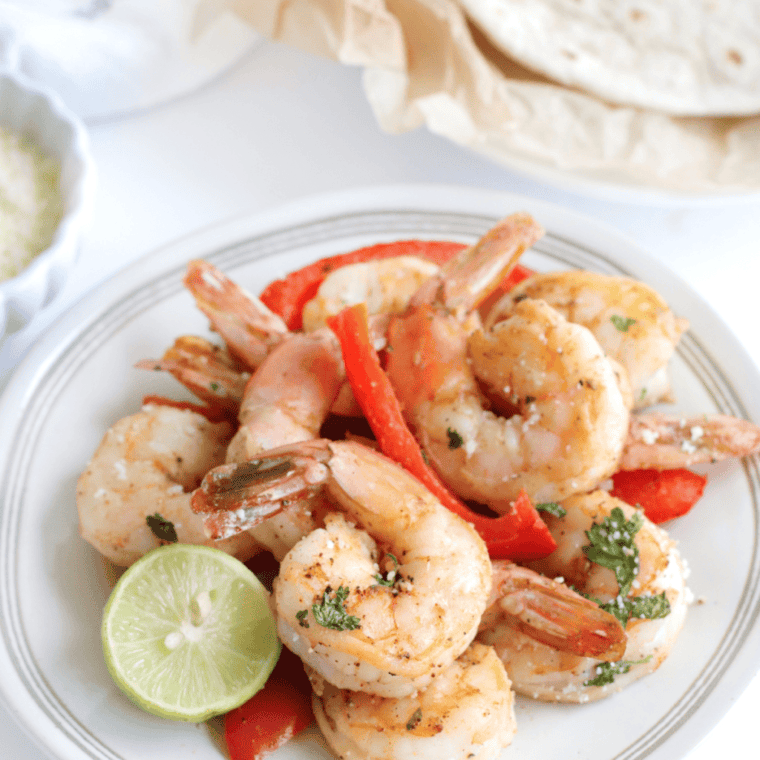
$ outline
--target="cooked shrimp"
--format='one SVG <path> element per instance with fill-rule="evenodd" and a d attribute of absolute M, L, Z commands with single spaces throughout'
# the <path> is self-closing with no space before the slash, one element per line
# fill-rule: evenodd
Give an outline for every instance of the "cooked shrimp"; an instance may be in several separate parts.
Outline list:
<path fill-rule="evenodd" d="M 197 260 L 189 263 L 185 283 L 194 295 L 199 306 L 210 319 L 212 328 L 222 335 L 230 352 L 241 359 L 251 369 L 257 369 L 273 350 L 300 333 L 291 333 L 279 317 L 268 309 L 264 303 L 233 282 L 225 275 L 207 262 Z M 354 398 L 348 383 L 344 382 L 334 400 L 331 412 L 342 416 L 361 416 L 361 411 Z M 372 316 L 369 327 L 373 342 L 378 349 L 384 346 L 389 315 L 381 313 Z M 340 355 L 340 349 L 333 335 L 327 328 L 323 328 L 321 339 L 325 345 L 332 343 L 335 351 Z M 170 366 L 147 361 L 140 366 L 171 370 Z M 174 375 L 192 391 L 197 390 L 175 371 Z M 217 377 L 213 374 L 207 378 L 209 383 L 216 383 Z M 202 371 L 199 380 L 190 378 L 198 384 L 203 384 Z M 225 378 L 231 386 L 233 380 Z M 196 363 L 193 367 L 200 369 Z"/>
<path fill-rule="evenodd" d="M 467 648 L 474 636 L 490 590 L 491 567 L 485 545 L 473 528 L 440 504 L 419 481 L 395 463 L 371 449 L 354 442 L 318 440 L 281 448 L 242 465 L 225 465 L 209 472 L 196 495 L 193 508 L 206 513 L 206 524 L 219 535 L 245 529 L 293 498 L 305 500 L 324 493 L 334 509 L 324 520 L 324 525 L 300 540 L 283 559 L 273 593 L 280 637 L 304 662 L 337 687 L 392 697 L 404 696 L 426 686 Z M 378 566 L 393 561 L 394 566 L 384 580 Z"/>
<path fill-rule="evenodd" d="M 289 331 L 283 320 L 260 301 L 231 280 L 213 265 L 203 260 L 192 260 L 188 265 L 184 283 L 194 297 L 198 307 L 209 319 L 213 327 L 223 338 L 230 351 L 250 369 L 255 369 L 263 360 L 272 346 L 277 344 Z"/>
<path fill-rule="evenodd" d="M 270 449 L 317 438 L 321 427 L 345 384 L 345 372 L 339 344 L 334 334 L 326 328 L 307 334 L 294 333 L 273 348 L 246 385 L 239 413 L 240 426 L 228 446 L 226 462 L 245 462 Z M 266 548 L 280 561 L 297 541 L 317 527 L 317 510 L 293 501 L 275 514 L 251 527 L 248 532 L 256 542 Z"/>
<path fill-rule="evenodd" d="M 594 487 L 615 471 L 628 430 L 629 411 L 614 367 L 606 358 L 588 329 L 568 322 L 546 304 L 528 299 L 516 304 L 513 315 L 487 333 L 476 331 L 469 338 L 456 321 L 434 312 L 420 309 L 404 325 L 406 334 L 392 330 L 388 372 L 430 461 L 449 486 L 464 498 L 487 504 L 494 510 L 504 513 L 523 488 L 537 501 L 553 501 Z M 473 373 L 473 364 L 493 394 L 507 395 L 516 413 L 504 418 L 486 409 L 481 386 Z"/>
<path fill-rule="evenodd" d="M 500 223 L 473 247 L 464 251 L 421 287 L 405 315 L 392 319 L 389 335 L 388 373 L 409 421 L 435 470 L 459 496 L 483 503 L 498 512 L 505 512 L 523 488 L 537 501 L 551 501 L 594 487 L 615 470 L 628 427 L 629 410 L 615 368 L 606 358 L 588 329 L 569 323 L 546 304 L 528 299 L 515 305 L 512 316 L 487 332 L 480 330 L 475 307 L 502 278 L 505 268 L 513 267 L 523 250 L 540 236 L 542 230 L 526 215 L 513 215 Z M 505 418 L 490 411 L 473 366 L 492 392 L 507 395 L 517 413 Z"/>
<path fill-rule="evenodd" d="M 193 512 L 190 505 L 191 494 L 208 470 L 222 462 L 231 432 L 229 423 L 212 423 L 198 413 L 165 406 L 147 405 L 139 412 L 119 420 L 109 429 L 77 483 L 77 500 L 80 534 L 102 554 L 118 565 L 128 566 L 150 550 L 164 543 L 162 529 L 173 528 L 179 542 L 212 545 L 244 560 L 254 555 L 259 548 L 250 535 L 243 534 L 221 541 L 212 541 L 205 534 L 202 518 Z"/>
<path fill-rule="evenodd" d="M 760 427 L 744 419 L 718 414 L 687 417 L 657 413 L 632 415 L 629 434 L 620 463 L 620 469 L 667 469 L 720 461 L 728 458 L 749 456 L 760 452 Z"/>
<path fill-rule="evenodd" d="M 576 270 L 536 274 L 519 284 L 494 305 L 485 320 L 486 328 L 490 327 L 511 313 L 515 302 L 525 297 L 544 300 L 571 322 L 583 325 L 590 329 L 606 353 L 621 363 L 629 374 L 635 408 L 639 408 L 670 399 L 671 392 L 667 368 L 681 334 L 688 328 L 688 321 L 675 316 L 661 296 L 649 286 L 630 278 Z"/>
<path fill-rule="evenodd" d="M 474 642 L 456 661 L 439 673 L 429 688 L 406 697 L 386 698 L 340 689 L 315 676 L 314 715 L 328 743 L 338 757 L 369 760 L 494 760 L 510 744 L 516 732 L 512 690 L 503 665 L 492 648 Z"/>
<path fill-rule="evenodd" d="M 369 314 L 395 314 L 403 311 L 411 297 L 423 282 L 438 272 L 439 268 L 436 264 L 416 256 L 401 256 L 388 259 L 344 265 L 327 275 L 319 287 L 316 295 L 304 305 L 303 318 L 304 330 L 310 331 L 325 325 L 328 317 L 338 313 L 344 308 L 353 304 L 366 303 Z"/>
<path fill-rule="evenodd" d="M 656 670 L 670 652 L 684 621 L 690 597 L 685 580 L 685 567 L 673 542 L 663 530 L 646 519 L 642 513 L 603 491 L 578 495 L 562 501 L 565 517 L 545 517 L 559 548 L 547 558 L 529 565 L 550 578 L 561 578 L 565 583 L 599 601 L 626 620 L 627 643 L 622 660 L 605 664 L 598 659 L 568 653 L 542 643 L 516 629 L 512 621 L 505 617 L 492 616 L 482 624 L 479 639 L 494 646 L 504 663 L 517 692 L 536 699 L 566 702 L 588 702 L 615 693 L 631 682 Z"/>

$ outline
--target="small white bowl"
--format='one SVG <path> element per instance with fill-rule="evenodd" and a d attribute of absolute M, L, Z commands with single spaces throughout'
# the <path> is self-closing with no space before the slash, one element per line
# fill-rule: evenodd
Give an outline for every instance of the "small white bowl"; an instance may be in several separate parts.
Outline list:
<path fill-rule="evenodd" d="M 65 106 L 56 94 L 14 73 L 0 71 L 0 126 L 26 137 L 46 153 L 56 158 L 61 166 L 59 189 L 63 205 L 63 214 L 50 245 L 13 278 L 0 282 L 0 337 L 23 327 L 59 293 L 77 258 L 82 233 L 89 220 L 95 191 L 96 171 L 90 152 L 88 135 L 82 122 Z"/>

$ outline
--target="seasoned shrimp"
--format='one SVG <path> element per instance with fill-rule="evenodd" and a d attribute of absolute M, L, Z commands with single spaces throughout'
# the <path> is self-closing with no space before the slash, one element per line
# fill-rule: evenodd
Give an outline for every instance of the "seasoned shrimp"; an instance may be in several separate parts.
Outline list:
<path fill-rule="evenodd" d="M 368 760 L 491 760 L 498 757 L 502 748 L 510 744 L 516 732 L 512 693 L 509 680 L 503 665 L 492 648 L 474 642 L 456 661 L 439 673 L 434 682 L 425 690 L 406 697 L 386 698 L 340 689 L 314 676 L 315 694 L 313 698 L 314 714 L 326 740 L 338 757 Z"/>
<path fill-rule="evenodd" d="M 229 423 L 212 423 L 198 413 L 165 406 L 147 405 L 141 411 L 120 420 L 109 429 L 78 481 L 76 493 L 80 534 L 102 554 L 118 565 L 128 566 L 150 550 L 162 544 L 162 529 L 172 526 L 179 542 L 212 545 L 245 561 L 259 550 L 251 535 L 243 534 L 221 541 L 212 541 L 205 535 L 202 517 L 193 512 L 190 505 L 191 494 L 208 470 L 222 462 L 231 432 Z"/>
<path fill-rule="evenodd" d="M 283 344 L 302 333 L 291 333 L 282 320 L 261 301 L 234 283 L 220 271 L 206 262 L 198 260 L 189 263 L 185 283 L 194 295 L 199 306 L 210 319 L 212 328 L 222 335 L 231 354 L 240 357 L 244 364 L 252 370 L 257 369 L 272 352 Z M 348 383 L 344 382 L 336 396 L 330 411 L 341 416 L 361 416 L 361 411 L 354 398 Z M 369 327 L 376 348 L 384 346 L 389 315 L 381 313 L 372 316 Z M 199 385 L 203 391 L 203 357 L 192 365 L 201 379 L 173 372 L 194 394 Z M 333 334 L 326 328 L 321 328 L 319 338 L 325 349 L 336 353 L 342 366 L 339 347 Z M 145 361 L 139 365 L 151 369 L 173 369 L 169 363 Z M 218 391 L 225 391 L 234 384 L 234 378 L 224 375 L 224 384 Z M 216 388 L 219 379 L 219 373 L 213 372 L 206 380 Z M 287 360 L 287 356 L 280 354 L 277 361 Z"/>
<path fill-rule="evenodd" d="M 603 663 L 598 658 L 572 654 L 542 643 L 518 630 L 512 621 L 492 606 L 483 618 L 478 639 L 495 647 L 504 663 L 517 693 L 545 701 L 586 702 L 605 697 L 658 668 L 670 652 L 684 621 L 690 597 L 686 584 L 685 567 L 673 542 L 663 530 L 646 519 L 642 513 L 602 490 L 563 500 L 564 517 L 545 516 L 559 548 L 546 559 L 530 563 L 531 568 L 551 578 L 558 578 L 579 591 L 604 604 L 626 624 L 627 644 L 622 659 L 616 662 Z"/>
<path fill-rule="evenodd" d="M 248 463 L 221 466 L 207 474 L 193 507 L 206 513 L 206 525 L 219 536 L 245 529 L 294 498 L 302 500 L 325 493 L 333 510 L 324 518 L 324 525 L 300 540 L 283 559 L 273 592 L 280 637 L 304 662 L 337 687 L 391 697 L 405 696 L 426 686 L 467 648 L 475 634 L 490 591 L 491 567 L 485 544 L 472 527 L 440 504 L 415 477 L 376 451 L 354 442 L 318 440 L 280 448 Z M 385 579 L 378 567 L 393 562 Z"/>
<path fill-rule="evenodd" d="M 246 385 L 239 413 L 240 425 L 227 450 L 226 461 L 231 463 L 248 461 L 267 450 L 317 438 L 322 425 L 344 385 L 345 371 L 339 345 L 333 333 L 325 328 L 308 334 L 292 334 L 275 347 L 258 368 Z M 308 508 L 294 500 L 269 518 L 250 527 L 248 532 L 256 542 L 265 547 L 280 561 L 297 541 L 317 527 L 318 511 L 312 503 Z"/>
<path fill-rule="evenodd" d="M 667 368 L 681 335 L 688 327 L 688 321 L 675 316 L 661 296 L 649 286 L 630 278 L 576 270 L 536 274 L 522 282 L 499 300 L 489 312 L 485 320 L 486 329 L 512 313 L 514 303 L 526 297 L 544 300 L 571 322 L 583 325 L 590 329 L 606 353 L 621 363 L 629 375 L 635 409 L 670 399 L 671 392 Z"/>
<path fill-rule="evenodd" d="M 527 299 L 515 305 L 512 316 L 486 333 L 479 329 L 475 307 L 527 247 L 540 237 L 542 230 L 526 215 L 515 215 L 503 221 L 476 244 L 443 267 L 439 276 L 429 279 L 414 296 L 408 313 L 391 321 L 387 372 L 408 418 L 428 458 L 443 480 L 462 497 L 484 503 L 498 512 L 506 512 L 523 488 L 537 501 L 551 501 L 594 487 L 615 470 L 628 428 L 629 412 L 620 378 L 587 328 L 569 323 L 546 304 Z M 517 414 L 506 418 L 491 412 L 472 368 L 474 364 L 491 392 L 507 395 Z"/>
<path fill-rule="evenodd" d="M 503 513 L 523 488 L 537 501 L 552 501 L 594 487 L 615 470 L 628 430 L 629 411 L 619 377 L 588 329 L 569 323 L 546 304 L 528 299 L 516 304 L 512 315 L 487 333 L 475 330 L 470 337 L 457 321 L 436 311 L 420 309 L 391 326 L 388 373 L 430 461 L 449 486 L 464 498 L 484 503 Z M 504 418 L 487 409 L 481 387 L 473 371 L 474 364 L 493 395 L 506 395 L 517 414 Z"/>
<path fill-rule="evenodd" d="M 720 461 L 728 458 L 749 456 L 760 452 L 760 427 L 746 420 L 726 415 L 704 415 L 690 418 L 660 413 L 633 414 L 628 437 L 620 463 L 620 469 L 667 469 Z"/>
<path fill-rule="evenodd" d="M 387 259 L 345 265 L 327 275 L 319 287 L 316 295 L 305 304 L 303 311 L 303 326 L 307 332 L 324 326 L 328 317 L 338 313 L 347 306 L 359 303 L 366 303 L 369 314 L 395 314 L 403 311 L 411 297 L 423 282 L 438 272 L 439 267 L 430 261 L 414 256 L 400 256 Z"/>

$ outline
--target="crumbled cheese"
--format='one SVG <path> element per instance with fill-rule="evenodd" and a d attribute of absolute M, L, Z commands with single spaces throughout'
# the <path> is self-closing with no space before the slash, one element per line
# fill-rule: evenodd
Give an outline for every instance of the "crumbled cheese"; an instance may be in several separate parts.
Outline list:
<path fill-rule="evenodd" d="M 113 465 L 117 475 L 117 480 L 127 480 L 127 471 L 126 462 L 123 458 L 115 461 Z"/>
<path fill-rule="evenodd" d="M 50 244 L 63 212 L 63 204 L 59 189 L 60 166 L 55 159 L 44 154 L 39 147 L 8 129 L 0 127 L 0 281 L 14 277 Z"/>
<path fill-rule="evenodd" d="M 645 444 L 650 445 L 654 444 L 659 438 L 659 432 L 645 428 L 641 434 L 642 439 Z"/>

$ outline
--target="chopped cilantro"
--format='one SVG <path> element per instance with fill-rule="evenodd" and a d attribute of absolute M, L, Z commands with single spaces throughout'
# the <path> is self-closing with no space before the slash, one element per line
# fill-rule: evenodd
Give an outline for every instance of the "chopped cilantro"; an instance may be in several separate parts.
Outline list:
<path fill-rule="evenodd" d="M 666 617 L 671 611 L 670 604 L 665 593 L 664 591 L 661 594 L 649 596 L 642 596 L 627 598 L 626 602 L 629 607 L 629 617 L 633 618 L 652 619 L 658 619 Z"/>
<path fill-rule="evenodd" d="M 417 708 L 406 723 L 406 728 L 409 732 L 413 730 L 418 726 L 422 719 L 422 712 L 421 708 Z"/>
<path fill-rule="evenodd" d="M 310 627 L 310 626 L 306 619 L 308 615 L 308 610 L 304 609 L 297 612 L 296 617 L 299 622 L 299 626 L 306 628 Z"/>
<path fill-rule="evenodd" d="M 609 684 L 613 682 L 616 675 L 624 674 L 628 672 L 633 665 L 641 664 L 650 661 L 651 655 L 641 660 L 635 661 L 628 661 L 622 660 L 615 662 L 603 662 L 598 664 L 595 669 L 598 676 L 585 682 L 583 686 L 601 686 Z"/>
<path fill-rule="evenodd" d="M 599 600 L 584 594 L 588 598 L 595 602 L 604 610 L 615 616 L 624 628 L 631 618 L 640 619 L 657 619 L 666 617 L 672 609 L 664 591 L 660 594 L 652 596 L 625 597 L 619 596 L 609 603 L 603 603 Z"/>
<path fill-rule="evenodd" d="M 159 513 L 146 516 L 146 523 L 155 536 L 161 541 L 168 543 L 176 543 L 178 538 L 174 524 L 160 515 Z"/>
<path fill-rule="evenodd" d="M 643 517 L 637 512 L 633 514 L 630 521 L 626 521 L 623 511 L 618 506 L 611 510 L 610 516 L 604 519 L 602 523 L 592 525 L 586 534 L 591 542 L 589 546 L 584 546 L 583 550 L 589 560 L 614 571 L 619 587 L 620 597 L 626 597 L 638 572 L 639 566 L 639 552 L 633 540 L 635 535 L 643 524 Z"/>
<path fill-rule="evenodd" d="M 380 573 L 374 576 L 379 586 L 392 587 L 402 578 L 398 573 L 398 559 L 392 554 L 387 552 L 386 556 L 392 560 L 394 564 L 394 568 L 387 572 L 384 578 Z"/>
<path fill-rule="evenodd" d="M 312 605 L 312 612 L 317 623 L 321 626 L 338 631 L 359 629 L 361 621 L 358 617 L 349 615 L 343 605 L 349 593 L 349 588 L 345 586 L 340 586 L 331 598 L 332 588 L 328 585 L 323 594 L 321 603 Z"/>
<path fill-rule="evenodd" d="M 451 428 L 447 428 L 447 434 L 449 439 L 448 448 L 451 449 L 457 449 L 463 445 L 464 441 L 461 435 L 456 431 Z"/>
<path fill-rule="evenodd" d="M 557 517 L 564 517 L 567 513 L 565 509 L 557 502 L 546 502 L 534 505 L 537 511 L 544 511 Z"/>
<path fill-rule="evenodd" d="M 670 612 L 670 604 L 664 592 L 658 595 L 627 597 L 639 569 L 638 549 L 633 540 L 634 535 L 640 528 L 643 522 L 638 512 L 634 515 L 630 522 L 626 522 L 621 509 L 616 507 L 601 524 L 594 524 L 587 534 L 593 545 L 582 548 L 589 559 L 614 571 L 620 588 L 618 597 L 608 603 L 584 594 L 606 611 L 615 616 L 624 627 L 631 618 L 656 619 L 666 617 Z"/>
<path fill-rule="evenodd" d="M 635 319 L 628 317 L 624 317 L 617 315 L 611 315 L 610 320 L 618 331 L 623 332 L 627 332 L 630 327 L 636 323 Z"/>

